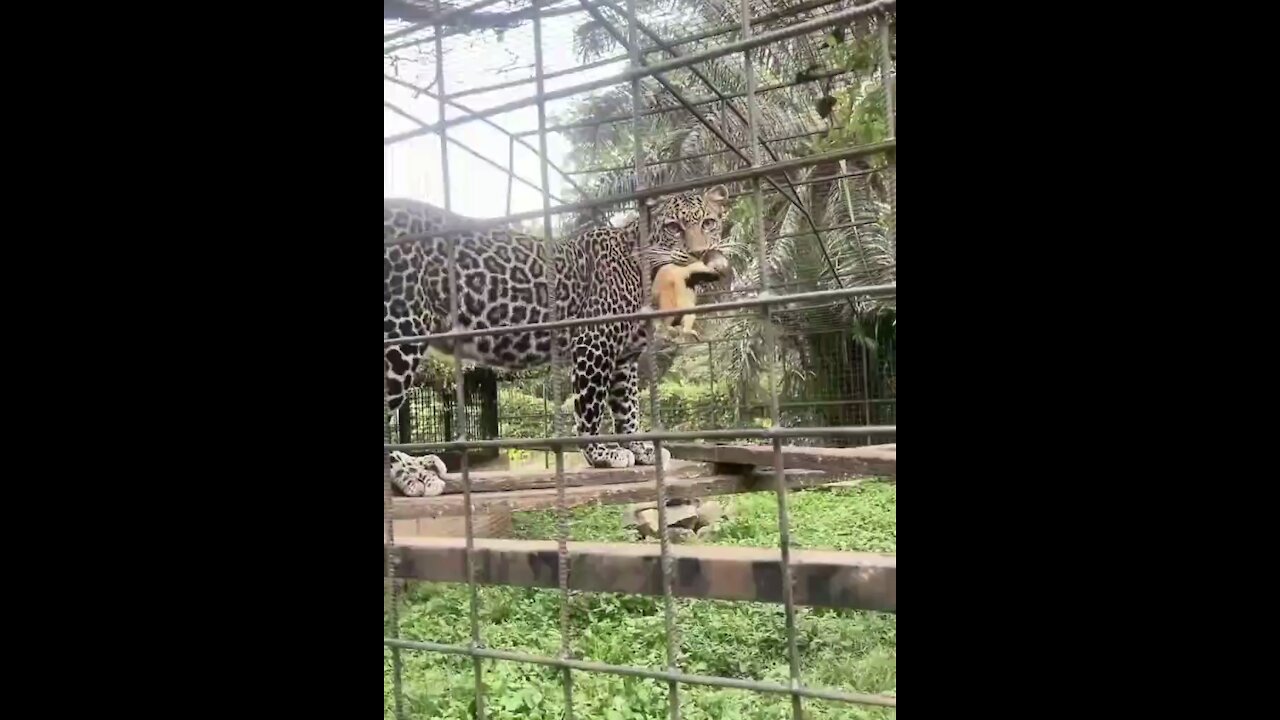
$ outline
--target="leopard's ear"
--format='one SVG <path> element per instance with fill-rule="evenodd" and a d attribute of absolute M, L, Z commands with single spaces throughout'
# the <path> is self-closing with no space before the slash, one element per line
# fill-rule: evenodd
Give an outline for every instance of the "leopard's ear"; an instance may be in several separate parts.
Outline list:
<path fill-rule="evenodd" d="M 726 185 L 716 185 L 705 192 L 703 196 L 705 202 L 718 208 L 723 210 L 728 199 L 728 191 Z"/>

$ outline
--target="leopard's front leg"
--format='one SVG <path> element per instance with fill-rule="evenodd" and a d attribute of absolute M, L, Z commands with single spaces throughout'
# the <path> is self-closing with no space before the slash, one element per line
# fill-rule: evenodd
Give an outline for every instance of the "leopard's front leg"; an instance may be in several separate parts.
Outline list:
<path fill-rule="evenodd" d="M 634 361 L 622 365 L 615 370 L 610 380 L 609 401 L 617 434 L 629 434 L 639 432 L 640 426 L 638 379 L 638 363 Z M 636 465 L 652 465 L 656 463 L 653 442 L 632 441 L 624 447 L 634 455 Z M 670 452 L 664 447 L 662 453 L 664 466 L 670 462 Z"/>
<path fill-rule="evenodd" d="M 612 361 L 603 353 L 604 339 L 597 331 L 583 333 L 574 343 L 572 376 L 575 394 L 575 418 L 578 436 L 598 436 L 605 405 L 605 398 L 608 391 Z M 620 468 L 633 466 L 637 459 L 633 452 L 615 443 L 592 443 L 582 447 L 583 456 L 592 467 Z"/>

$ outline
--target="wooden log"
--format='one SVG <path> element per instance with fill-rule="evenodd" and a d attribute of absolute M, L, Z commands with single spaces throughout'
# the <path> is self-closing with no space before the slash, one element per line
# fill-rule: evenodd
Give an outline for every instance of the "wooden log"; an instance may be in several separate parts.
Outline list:
<path fill-rule="evenodd" d="M 670 479 L 665 483 L 668 498 L 689 498 L 774 489 L 773 474 L 717 475 L 703 477 Z M 565 489 L 566 508 L 592 504 L 617 504 L 656 500 L 656 482 L 651 479 L 639 482 L 573 487 Z M 502 509 L 513 511 L 546 510 L 557 507 L 557 493 L 555 488 L 498 492 L 472 493 L 473 513 L 493 512 Z M 442 495 L 428 498 L 395 497 L 392 504 L 392 519 L 440 517 L 465 514 L 465 506 L 462 495 Z M 840 478 L 824 473 L 787 474 L 788 488 L 799 489 L 828 483 Z"/>
<path fill-rule="evenodd" d="M 795 600 L 798 605 L 863 609 L 896 612 L 896 555 L 794 549 L 790 552 Z M 671 545 L 670 550 L 674 560 L 673 591 L 676 596 L 780 603 L 782 599 L 780 550 L 773 548 L 701 545 Z M 662 595 L 662 577 L 659 544 L 568 542 L 570 588 L 583 591 Z M 480 584 L 558 588 L 557 545 L 555 541 L 478 539 L 473 542 L 476 549 L 476 579 Z M 442 582 L 466 582 L 465 540 L 454 538 L 412 538 L 387 548 L 384 554 L 384 577 L 387 557 L 396 558 L 396 578 Z"/>
<path fill-rule="evenodd" d="M 554 488 L 556 484 L 554 469 L 548 470 L 522 470 L 474 471 L 469 473 L 473 492 L 496 492 L 545 488 Z M 634 482 L 654 478 L 653 466 L 635 466 L 628 468 L 581 468 L 564 471 L 566 487 L 590 486 Z M 665 468 L 667 477 L 692 477 L 712 474 L 712 468 L 704 463 L 672 460 Z M 462 482 L 460 473 L 449 473 L 444 477 L 445 483 L 443 494 L 459 494 L 463 492 Z"/>
<path fill-rule="evenodd" d="M 896 477 L 896 444 L 850 448 L 827 448 L 784 446 L 782 450 L 785 469 L 799 468 L 822 471 L 835 474 Z M 746 466 L 772 466 L 774 461 L 772 445 L 720 445 L 705 443 L 669 443 L 663 445 L 671 451 L 673 457 L 683 460 L 708 462 L 719 465 Z"/>

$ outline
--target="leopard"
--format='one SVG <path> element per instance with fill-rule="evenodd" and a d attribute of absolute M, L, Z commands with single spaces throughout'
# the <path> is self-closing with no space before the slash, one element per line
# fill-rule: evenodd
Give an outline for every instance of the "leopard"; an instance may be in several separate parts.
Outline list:
<path fill-rule="evenodd" d="M 725 185 L 646 199 L 650 233 L 642 252 L 638 216 L 621 225 L 590 226 L 557 244 L 551 263 L 546 242 L 512 227 L 494 226 L 453 214 L 426 202 L 401 198 L 384 199 L 384 342 L 454 331 L 473 331 L 541 323 L 556 320 L 579 319 L 634 313 L 652 307 L 645 295 L 642 270 L 652 279 L 664 265 L 688 266 L 722 245 L 729 195 Z M 523 371 L 550 363 L 553 343 L 570 368 L 574 423 L 578 437 L 599 435 L 606 407 L 610 410 L 617 435 L 639 432 L 639 361 L 652 336 L 648 320 L 624 320 L 567 328 L 521 330 L 512 333 L 384 344 L 384 410 L 395 414 L 414 385 L 420 383 L 429 351 L 500 371 Z M 591 442 L 580 447 L 587 464 L 595 468 L 622 468 L 658 462 L 652 442 L 626 442 Z M 437 456 L 425 456 L 410 468 L 402 457 L 391 456 L 393 486 L 430 496 L 443 491 L 443 483 L 429 482 L 432 467 L 443 475 L 444 467 Z M 451 326 L 450 284 L 457 288 L 456 326 Z M 663 449 L 663 462 L 671 456 Z"/>

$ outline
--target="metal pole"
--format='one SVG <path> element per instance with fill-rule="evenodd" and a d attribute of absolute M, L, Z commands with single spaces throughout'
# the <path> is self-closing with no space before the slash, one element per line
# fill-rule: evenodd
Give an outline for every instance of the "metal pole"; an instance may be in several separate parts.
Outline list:
<path fill-rule="evenodd" d="M 464 493 L 467 579 L 470 592 L 470 612 L 471 646 L 476 649 L 481 647 L 478 588 L 475 579 L 476 560 L 474 542 L 474 524 L 469 467 L 465 398 L 465 381 L 458 349 L 459 340 L 455 338 L 452 343 L 454 361 L 455 401 L 455 414 L 454 431 L 460 446 L 460 470 Z M 450 263 L 446 270 L 449 275 L 449 326 L 455 330 L 460 327 L 458 323 L 459 308 L 458 285 L 462 274 L 455 274 L 457 266 L 457 234 L 449 234 Z M 444 58 L 440 28 L 437 24 L 435 44 L 436 64 L 436 86 L 440 93 L 437 103 L 439 116 L 442 121 L 446 119 Z M 452 213 L 447 133 L 442 130 L 440 136 L 441 170 L 444 209 L 448 213 Z M 486 716 L 484 703 L 483 672 L 480 656 L 473 656 L 474 684 L 477 720 L 484 720 Z M 440 0 L 436 0 L 437 11 L 441 8 Z"/>
<path fill-rule="evenodd" d="M 684 180 L 659 186 L 647 187 L 640 191 L 596 198 L 552 207 L 551 214 L 558 214 L 620 204 L 630 201 L 663 196 L 714 185 L 740 182 L 821 164 L 893 151 L 896 147 L 896 140 L 887 140 L 880 143 L 853 147 L 781 161 L 757 167 L 749 167 L 709 176 Z M 473 230 L 479 227 L 496 226 L 536 218 L 541 215 L 541 211 L 531 211 L 502 217 L 474 221 L 463 227 L 436 230 L 432 235 L 442 235 L 454 230 Z M 384 240 L 384 244 L 400 244 L 414 242 L 428 236 L 419 234 Z"/>
<path fill-rule="evenodd" d="M 773 460 L 778 507 L 781 556 L 781 578 L 789 663 L 793 720 L 803 720 L 802 698 L 796 691 L 800 686 L 799 657 L 796 636 L 795 609 L 790 562 L 790 544 L 785 466 L 780 437 L 773 437 Z M 771 427 L 775 430 L 779 429 L 778 368 L 776 332 L 771 321 L 769 305 L 761 305 L 769 369 Z M 755 71 L 751 52 L 748 48 L 743 55 L 747 86 L 749 143 L 753 168 L 760 166 L 760 152 L 758 140 L 759 115 Z M 758 244 L 758 265 L 764 296 L 770 295 L 770 274 L 768 270 L 768 254 L 763 215 L 763 196 L 759 179 L 753 181 L 753 201 Z M 750 12 L 751 0 L 741 0 L 742 40 L 749 41 L 752 37 Z"/>
<path fill-rule="evenodd" d="M 804 292 L 787 295 L 775 295 L 764 290 L 757 297 L 696 306 L 684 309 L 638 311 L 639 312 L 559 320 L 552 322 L 526 324 L 461 331 L 452 331 L 420 336 L 407 336 L 403 338 L 384 340 L 384 347 L 403 344 L 418 344 L 445 340 L 509 334 L 531 330 L 564 328 L 668 317 L 683 314 L 707 314 L 724 310 L 761 307 L 775 304 L 805 301 L 835 300 L 860 295 L 893 295 L 896 291 L 896 285 L 879 285 Z"/>
<path fill-rule="evenodd" d="M 655 476 L 662 580 L 666 659 L 668 672 L 679 672 L 676 663 L 678 645 L 672 588 L 674 565 L 670 550 L 665 473 L 661 440 L 654 440 L 653 445 L 655 456 Z M 635 188 L 638 192 L 644 188 L 645 155 L 641 120 L 643 103 L 641 94 L 640 75 L 636 73 L 631 82 L 632 105 L 631 118 L 634 146 L 634 168 Z M 649 390 L 651 427 L 655 431 L 661 432 L 662 428 L 658 388 L 653 367 L 653 334 L 655 330 L 650 320 L 643 320 L 649 324 L 650 341 L 646 345 L 640 360 L 643 378 Z M 643 62 L 637 37 L 636 0 L 626 0 L 630 16 L 627 47 L 629 54 L 629 67 L 634 71 L 642 68 Z M 640 251 L 638 257 L 647 257 L 649 226 L 649 214 L 643 201 L 637 200 L 637 232 Z M 679 720 L 681 716 L 678 681 L 668 680 L 668 713 L 670 720 Z M 641 280 L 643 304 L 650 302 L 650 275 L 647 263 L 640 261 L 637 265 Z M 584 0 L 579 0 L 598 21 L 607 25 L 598 11 L 589 8 Z"/>
<path fill-rule="evenodd" d="M 492 106 L 476 112 L 471 116 L 451 119 L 445 118 L 434 126 L 406 132 L 384 138 L 384 145 L 394 144 L 419 136 L 438 132 L 442 129 L 509 112 L 535 104 L 540 99 L 548 101 L 565 98 L 663 72 L 680 69 L 721 57 L 754 49 L 779 41 L 806 34 L 896 5 L 896 0 L 874 0 L 868 4 L 826 14 L 821 17 L 774 31 L 743 38 L 735 42 L 644 67 L 633 67 L 624 73 L 550 91 L 534 96 Z"/>
<path fill-rule="evenodd" d="M 510 197 L 513 180 L 518 180 L 523 184 L 535 190 L 540 190 L 539 186 L 526 179 L 515 174 L 512 169 L 513 165 L 509 160 L 507 169 L 493 160 L 454 138 L 449 137 L 448 141 L 463 151 L 494 168 L 505 173 L 508 177 L 508 197 L 507 214 L 510 214 Z M 428 124 L 390 102 L 384 100 L 384 107 L 422 127 Z M 514 151 L 514 139 L 512 139 L 512 155 Z M 557 201 L 563 203 L 562 199 L 555 197 Z"/>
<path fill-rule="evenodd" d="M 556 486 L 558 583 L 561 593 L 560 613 L 561 659 L 571 660 L 570 634 L 569 560 L 567 545 L 569 532 L 569 514 L 565 500 L 564 449 L 562 445 L 554 445 Z M 539 100 L 537 104 L 539 154 L 542 189 L 542 212 L 549 305 L 549 317 L 552 322 L 557 321 L 558 301 L 557 241 L 552 230 L 550 204 L 545 100 Z M 562 434 L 559 384 L 561 360 L 557 333 L 550 333 L 550 378 L 552 398 L 555 403 L 554 434 Z M 544 90 L 541 16 L 541 0 L 533 0 L 533 30 L 536 88 L 537 95 L 542 97 Z M 573 682 L 570 668 L 565 665 L 562 669 L 562 684 L 564 695 L 566 720 L 573 720 Z"/>

